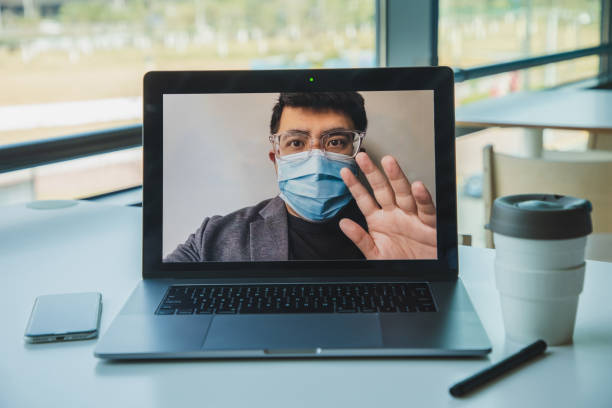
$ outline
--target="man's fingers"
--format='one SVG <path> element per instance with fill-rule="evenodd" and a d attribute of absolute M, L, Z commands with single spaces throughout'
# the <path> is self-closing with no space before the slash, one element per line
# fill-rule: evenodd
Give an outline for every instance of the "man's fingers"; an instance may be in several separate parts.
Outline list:
<path fill-rule="evenodd" d="M 405 211 L 413 213 L 417 213 L 417 206 L 414 198 L 412 194 L 412 190 L 410 182 L 403 172 L 396 160 L 391 156 L 384 156 L 381 161 L 384 171 L 388 178 L 395 195 L 396 205 Z"/>
<path fill-rule="evenodd" d="M 349 189 L 363 215 L 367 217 L 376 211 L 380 209 L 377 204 L 368 191 L 359 181 L 355 175 L 347 168 L 343 168 L 340 173 L 343 180 Z"/>
<path fill-rule="evenodd" d="M 431 196 L 429 192 L 425 186 L 422 182 L 414 182 L 412 185 L 412 191 L 417 205 L 417 209 L 418 217 L 427 225 L 434 228 L 436 227 L 436 210 Z"/>
<path fill-rule="evenodd" d="M 379 203 L 383 210 L 390 210 L 394 209 L 396 205 L 393 191 L 385 175 L 379 170 L 366 153 L 362 152 L 356 156 L 357 163 L 365 175 L 374 193 L 377 202 Z"/>
<path fill-rule="evenodd" d="M 371 236 L 357 223 L 347 218 L 342 218 L 339 223 L 340 228 L 343 232 L 360 250 L 367 259 L 374 259 L 378 251 Z"/>

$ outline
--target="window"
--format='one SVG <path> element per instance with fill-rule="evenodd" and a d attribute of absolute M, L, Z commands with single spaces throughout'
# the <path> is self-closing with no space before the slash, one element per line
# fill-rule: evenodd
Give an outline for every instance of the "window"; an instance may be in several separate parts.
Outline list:
<path fill-rule="evenodd" d="M 439 64 L 463 68 L 519 59 L 528 57 L 600 45 L 601 0 L 504 0 L 440 0 L 439 31 Z"/>
<path fill-rule="evenodd" d="M 601 15 L 601 0 L 566 0 L 562 1 L 542 0 L 491 1 L 487 0 L 440 0 L 439 33 L 439 64 L 460 68 L 466 68 L 596 46 L 600 45 Z M 457 104 L 467 103 L 483 98 L 501 96 L 507 93 L 522 90 L 535 90 L 597 76 L 599 69 L 599 56 L 591 56 L 575 60 L 546 65 L 541 67 L 468 81 L 457 85 Z"/>
<path fill-rule="evenodd" d="M 320 1 L 316 0 L 59 0 L 52 2 L 0 1 L 0 90 L 0 145 L 40 139 L 132 124 L 141 122 L 142 75 L 149 70 L 245 69 L 328 67 L 374 67 L 376 60 L 375 0 Z M 77 191 L 64 194 L 59 192 L 56 198 L 80 197 Z M 102 155 L 97 158 L 103 167 L 107 159 Z M 70 183 L 70 176 L 66 173 L 66 183 Z M 117 180 L 117 188 L 125 187 Z"/>

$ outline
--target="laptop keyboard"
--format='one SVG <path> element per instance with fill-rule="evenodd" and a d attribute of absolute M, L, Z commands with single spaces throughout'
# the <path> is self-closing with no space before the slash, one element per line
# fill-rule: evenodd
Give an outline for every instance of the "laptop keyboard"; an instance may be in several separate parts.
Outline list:
<path fill-rule="evenodd" d="M 424 283 L 404 283 L 390 284 L 368 283 L 366 284 L 329 285 L 209 285 L 172 286 L 168 289 L 161 303 L 155 313 L 159 315 L 226 314 L 298 313 L 390 313 L 433 312 L 437 311 L 429 286 Z"/>

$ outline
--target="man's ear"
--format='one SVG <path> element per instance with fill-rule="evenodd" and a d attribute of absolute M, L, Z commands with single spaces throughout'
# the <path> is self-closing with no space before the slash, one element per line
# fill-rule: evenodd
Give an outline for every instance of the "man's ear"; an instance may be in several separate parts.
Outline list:
<path fill-rule="evenodd" d="M 268 154 L 269 159 L 273 164 L 276 172 L 278 172 L 276 160 L 275 154 L 273 150 L 271 150 Z"/>

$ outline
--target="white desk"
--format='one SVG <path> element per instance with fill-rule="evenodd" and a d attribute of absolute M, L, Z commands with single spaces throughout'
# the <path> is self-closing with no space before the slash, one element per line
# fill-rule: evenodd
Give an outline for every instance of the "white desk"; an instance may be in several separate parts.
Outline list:
<path fill-rule="evenodd" d="M 612 263 L 588 262 L 584 292 L 580 298 L 574 346 L 550 348 L 546 357 L 464 399 L 453 399 L 448 393 L 449 386 L 483 368 L 520 346 L 504 343 L 503 327 L 492 273 L 493 251 L 484 249 L 460 248 L 461 275 L 493 344 L 493 352 L 489 358 L 471 359 L 436 358 L 378 359 L 185 361 L 110 363 L 92 357 L 96 340 L 36 345 L 24 345 L 23 333 L 35 297 L 40 294 L 85 291 L 101 291 L 104 302 L 101 330 L 105 331 L 140 277 L 140 209 L 81 202 L 69 208 L 50 210 L 33 210 L 20 205 L 0 209 L 0 309 L 2 326 L 0 368 L 0 407 L 198 407 L 277 407 L 412 407 L 472 406 L 491 407 L 612 407 L 612 304 L 609 300 L 612 289 Z"/>
<path fill-rule="evenodd" d="M 525 142 L 526 155 L 533 157 L 538 157 L 542 155 L 543 129 L 549 128 L 553 129 L 582 130 L 588 131 L 594 136 L 594 140 L 606 138 L 612 138 L 612 91 L 603 89 L 561 89 L 518 93 L 495 99 L 487 99 L 456 108 L 456 126 L 471 127 L 521 127 L 526 129 Z M 602 140 L 603 144 L 610 145 L 610 143 Z"/>

